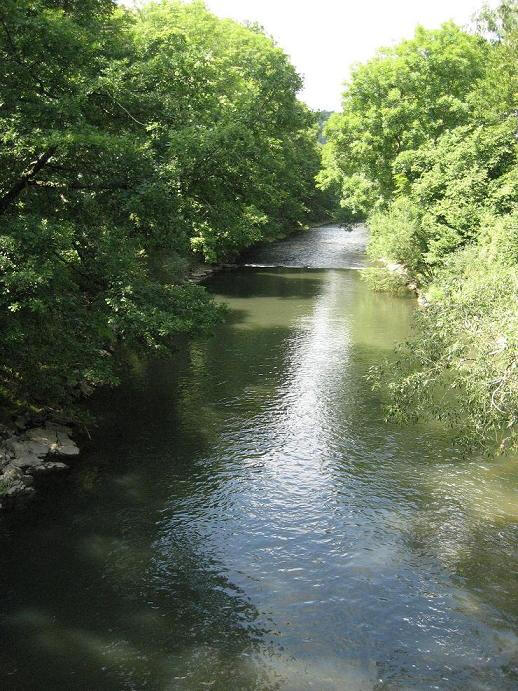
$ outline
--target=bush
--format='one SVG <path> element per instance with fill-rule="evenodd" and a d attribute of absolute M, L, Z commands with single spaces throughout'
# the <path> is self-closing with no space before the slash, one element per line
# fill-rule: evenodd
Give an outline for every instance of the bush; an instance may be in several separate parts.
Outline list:
<path fill-rule="evenodd" d="M 393 271 L 383 267 L 370 267 L 361 270 L 360 274 L 362 278 L 370 288 L 376 292 L 386 292 L 395 295 L 402 296 L 408 294 L 408 276 L 404 273 Z"/>
<path fill-rule="evenodd" d="M 392 204 L 387 211 L 378 212 L 370 217 L 369 222 L 371 233 L 368 249 L 369 256 L 373 259 L 383 258 L 404 265 L 414 277 L 423 269 L 423 242 L 419 216 L 417 209 L 409 199 L 401 197 Z"/>
<path fill-rule="evenodd" d="M 518 401 L 518 273 L 515 266 L 499 261 L 487 262 L 487 246 L 467 248 L 451 257 L 444 269 L 439 272 L 427 292 L 430 306 L 418 312 L 415 337 L 400 349 L 400 357 L 395 365 L 375 367 L 369 374 L 378 387 L 387 382 L 392 397 L 388 409 L 389 414 L 401 420 L 418 419 L 439 420 L 458 431 L 460 441 L 468 445 L 478 443 L 490 445 L 496 441 L 503 446 L 517 446 L 516 432 Z"/>

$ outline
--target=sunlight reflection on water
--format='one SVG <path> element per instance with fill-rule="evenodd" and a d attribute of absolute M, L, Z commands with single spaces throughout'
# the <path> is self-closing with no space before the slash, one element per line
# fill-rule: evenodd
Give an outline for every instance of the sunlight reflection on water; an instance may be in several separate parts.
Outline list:
<path fill-rule="evenodd" d="M 407 335 L 414 301 L 370 293 L 354 270 L 244 269 L 215 277 L 209 288 L 231 307 L 229 318 L 214 339 L 185 343 L 171 359 L 135 369 L 120 389 L 97 397 L 101 424 L 68 491 L 50 496 L 33 522 L 6 529 L 2 536 L 0 677 L 8 689 L 58 688 L 113 689 L 345 689 L 513 689 L 516 681 L 518 599 L 516 569 L 518 468 L 510 459 L 461 458 L 450 433 L 422 426 L 399 427 L 383 422 L 379 401 L 365 383 L 364 372 Z M 360 266 L 366 230 L 328 227 L 266 249 L 273 263 L 316 261 Z"/>

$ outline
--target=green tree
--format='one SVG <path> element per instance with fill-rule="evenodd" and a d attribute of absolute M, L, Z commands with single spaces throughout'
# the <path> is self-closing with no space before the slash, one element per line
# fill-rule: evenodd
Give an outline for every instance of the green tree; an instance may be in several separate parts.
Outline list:
<path fill-rule="evenodd" d="M 210 327 L 220 314 L 203 288 L 185 283 L 185 271 L 194 250 L 211 262 L 229 257 L 254 242 L 274 237 L 307 222 L 319 201 L 312 182 L 320 163 L 314 118 L 295 98 L 301 82 L 284 53 L 260 31 L 214 17 L 199 1 L 188 5 L 171 1 L 150 4 L 136 12 L 117 7 L 108 0 L 6 0 L 0 9 L 0 215 L 3 223 L 0 232 L 0 395 L 11 405 L 69 409 L 80 385 L 117 381 L 121 346 L 145 353 L 168 350 L 175 335 Z"/>
<path fill-rule="evenodd" d="M 371 372 L 373 383 L 389 393 L 388 413 L 401 420 L 433 418 L 455 427 L 464 442 L 515 444 L 518 403 L 517 315 L 518 291 L 518 155 L 516 133 L 518 40 L 518 4 L 513 0 L 505 0 L 496 11 L 483 10 L 477 21 L 477 33 L 469 34 L 448 23 L 435 33 L 418 29 L 415 38 L 379 55 L 376 59 L 356 69 L 344 97 L 344 112 L 329 122 L 321 185 L 339 185 L 344 208 L 369 215 L 371 235 L 368 251 L 371 259 L 399 265 L 397 275 L 380 266 L 367 270 L 365 278 L 378 289 L 400 289 L 404 282 L 419 286 L 426 308 L 418 311 L 414 336 L 400 348 L 400 359 L 381 364 Z"/>
<path fill-rule="evenodd" d="M 488 48 L 483 38 L 465 33 L 452 23 L 447 23 L 437 30 L 417 29 L 414 38 L 403 42 L 394 48 L 384 49 L 372 60 L 355 68 L 344 92 L 342 112 L 331 117 L 326 131 L 327 141 L 324 153 L 324 165 L 319 182 L 324 188 L 335 184 L 341 191 L 341 206 L 355 216 L 366 215 L 374 209 L 387 204 L 409 181 L 398 169 L 398 161 L 427 143 L 433 143 L 446 130 L 468 122 L 470 109 L 465 99 L 473 84 L 483 73 Z"/>

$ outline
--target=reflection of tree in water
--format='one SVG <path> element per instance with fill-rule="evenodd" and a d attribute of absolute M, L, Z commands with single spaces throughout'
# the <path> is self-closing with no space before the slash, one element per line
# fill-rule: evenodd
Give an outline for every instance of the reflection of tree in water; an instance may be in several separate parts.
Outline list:
<path fill-rule="evenodd" d="M 370 626 L 381 634 L 383 643 L 378 645 L 379 675 L 385 682 L 379 689 L 412 687 L 417 675 L 422 685 L 437 685 L 441 679 L 445 688 L 472 688 L 474 680 L 483 688 L 514 689 L 518 679 L 516 625 L 518 621 L 518 592 L 516 552 L 516 515 L 502 516 L 502 507 L 511 504 L 506 495 L 516 484 L 516 474 L 505 481 L 496 472 L 490 482 L 478 459 L 464 460 L 450 433 L 435 426 L 385 424 L 380 419 L 380 403 L 360 380 L 353 367 L 345 382 L 348 392 L 343 412 L 350 430 L 365 430 L 354 438 L 354 443 L 336 464 L 331 464 L 336 491 L 347 495 L 348 505 L 361 513 L 367 506 L 385 516 L 380 541 L 369 545 L 374 554 L 387 550 L 390 559 L 373 569 L 380 584 L 380 595 L 387 603 L 388 611 L 397 602 L 405 602 L 405 620 L 387 617 L 380 622 L 371 614 L 372 594 L 367 592 L 364 597 L 363 623 L 373 616 Z M 385 353 L 371 344 L 358 344 L 350 349 L 350 361 L 367 365 Z M 364 547 L 370 544 L 357 533 L 355 537 Z M 351 492 L 360 479 L 359 490 Z M 413 668 L 414 672 L 405 674 L 407 668 Z"/>
<path fill-rule="evenodd" d="M 430 428 L 384 424 L 376 397 L 367 387 L 362 373 L 385 353 L 392 338 L 402 338 L 409 301 L 388 301 L 366 292 L 352 272 L 321 275 L 282 273 L 278 276 L 249 276 L 252 299 L 263 290 L 251 312 L 239 308 L 241 289 L 232 275 L 221 278 L 237 308 L 217 339 L 186 343 L 171 361 L 158 361 L 106 398 L 106 416 L 85 467 L 97 461 L 102 469 L 87 496 L 76 489 L 58 497 L 55 512 L 0 544 L 6 578 L 0 589 L 2 604 L 0 668 L 4 688 L 15 689 L 268 689 L 276 687 L 274 669 L 295 688 L 319 688 L 319 678 L 338 680 L 328 688 L 372 689 L 375 682 L 349 682 L 347 664 L 357 661 L 360 672 L 372 660 L 384 688 L 414 688 L 416 684 L 452 688 L 512 688 L 510 619 L 512 523 L 480 517 L 481 495 L 474 492 L 476 477 L 453 458 L 449 439 Z M 293 492 L 301 499 L 301 522 L 309 531 L 293 542 L 293 554 L 308 570 L 308 579 L 296 580 L 281 569 L 291 552 L 265 558 L 266 583 L 253 568 L 254 535 L 265 535 L 270 516 L 261 510 L 253 520 L 243 508 L 270 505 L 277 498 L 275 525 L 288 528 L 297 510 Z M 326 583 L 321 603 L 295 615 L 301 628 L 285 626 L 285 595 L 293 602 L 313 584 L 312 575 Z M 482 485 L 488 515 L 504 501 L 494 482 Z M 304 476 L 288 462 L 305 453 Z M 302 647 L 300 631 L 309 631 L 314 640 Z M 320 548 L 311 540 L 319 530 L 326 535 Z M 274 611 L 278 627 L 263 612 Z M 323 560 L 310 561 L 314 548 Z M 245 594 L 252 592 L 259 611 Z M 284 462 L 282 485 L 277 472 Z M 284 657 L 277 640 L 287 646 Z"/>
<path fill-rule="evenodd" d="M 427 551 L 436 555 L 439 562 L 452 576 L 463 592 L 459 594 L 459 610 L 481 616 L 484 620 L 497 626 L 516 625 L 518 618 L 518 582 L 515 576 L 518 569 L 518 556 L 515 549 L 518 533 L 516 497 L 517 466 L 508 458 L 490 459 L 470 458 L 458 458 L 445 462 L 440 460 L 428 466 L 428 472 L 421 474 L 423 508 L 409 531 L 410 544 L 414 550 Z"/>
<path fill-rule="evenodd" d="M 213 684 L 212 688 L 274 688 L 275 686 L 266 669 L 258 667 L 255 662 L 260 657 L 277 655 L 273 638 L 276 634 L 270 621 L 260 614 L 243 592 L 226 578 L 223 565 L 210 554 L 210 545 L 183 515 L 176 519 L 174 515 L 161 526 L 161 534 L 155 543 L 151 569 L 146 576 L 146 582 L 153 582 L 152 606 L 167 614 L 166 620 L 175 626 L 174 637 L 178 644 L 168 662 L 176 676 L 185 676 L 185 688 L 201 688 L 203 682 Z"/>
<path fill-rule="evenodd" d="M 510 523 L 517 510 L 503 518 L 502 507 L 511 505 L 501 481 L 502 467 L 489 480 L 475 460 L 464 464 L 450 432 L 435 425 L 398 425 L 383 422 L 379 396 L 368 389 L 364 377 L 369 366 L 385 358 L 393 340 L 404 339 L 413 305 L 408 300 L 381 298 L 365 291 L 361 284 L 349 278 L 350 307 L 344 310 L 345 326 L 350 338 L 338 388 L 333 380 L 335 399 L 323 418 L 334 417 L 338 425 L 338 442 L 328 446 L 333 454 L 326 467 L 334 481 L 329 485 L 336 504 L 334 516 L 349 512 L 352 531 L 346 521 L 335 528 L 336 540 L 341 540 L 344 552 L 356 554 L 346 577 L 351 598 L 362 602 L 362 608 L 348 624 L 352 632 L 358 625 L 370 631 L 365 648 L 377 641 L 372 654 L 384 683 L 378 688 L 395 688 L 416 683 L 434 685 L 442 679 L 446 688 L 469 688 L 475 680 L 492 688 L 510 689 L 516 681 L 512 668 L 518 640 L 512 632 L 516 625 L 517 587 L 512 544 L 516 544 L 516 525 Z M 383 602 L 387 614 L 380 619 L 379 604 Z M 508 479 L 516 486 L 516 469 Z M 328 396 L 333 387 L 325 386 L 323 395 Z M 369 512 L 379 517 L 373 522 Z"/>
<path fill-rule="evenodd" d="M 10 601 L 8 590 L 4 590 L 3 607 L 5 615 L 0 624 L 3 645 L 0 654 L 0 675 L 4 689 L 75 688 L 81 689 L 148 688 L 156 689 L 243 688 L 275 689 L 275 683 L 254 661 L 256 655 L 274 654 L 271 628 L 260 622 L 257 610 L 225 576 L 223 567 L 210 553 L 210 546 L 186 523 L 165 520 L 156 538 L 156 524 L 143 516 L 123 517 L 110 534 L 104 525 L 104 534 L 80 527 L 81 541 L 75 533 L 52 558 L 67 558 L 66 585 L 61 582 L 54 563 L 50 568 L 42 551 L 36 552 L 31 573 L 21 565 L 31 543 L 5 545 L 9 558 L 10 583 L 16 582 L 16 597 Z M 34 544 L 40 543 L 48 531 L 44 530 Z"/>
<path fill-rule="evenodd" d="M 238 589 L 224 577 L 224 568 L 211 553 L 210 546 L 186 518 L 210 503 L 212 496 L 222 490 L 228 476 L 220 470 L 226 461 L 215 445 L 223 420 L 213 412 L 222 392 L 213 364 L 222 348 L 210 340 L 178 348 L 174 363 L 163 360 L 152 363 L 118 390 L 98 398 L 102 419 L 83 467 L 101 469 L 87 494 L 71 483 L 69 493 L 57 495 L 56 511 L 23 531 L 15 527 L 16 540 L 6 539 L 3 551 L 6 586 L 1 592 L 6 616 L 0 623 L 3 645 L 0 650 L 0 678 L 5 675 L 4 688 L 15 689 L 55 688 L 102 689 L 127 688 L 179 689 L 184 688 L 276 688 L 263 665 L 255 665 L 255 657 L 273 654 L 270 627 Z M 229 366 L 230 352 L 224 349 L 222 367 L 229 373 L 222 391 L 225 396 L 244 388 L 243 369 Z M 273 344 L 269 336 L 260 338 L 265 353 Z M 234 333 L 233 347 L 241 348 L 243 339 Z M 25 568 L 28 553 L 32 558 L 31 571 Z M 165 510 L 181 520 L 163 518 Z"/>
<path fill-rule="evenodd" d="M 280 268 L 272 269 L 255 269 L 249 268 L 238 272 L 224 273 L 215 276 L 209 283 L 210 290 L 228 300 L 235 298 L 239 300 L 268 298 L 272 299 L 270 305 L 273 311 L 279 308 L 279 301 L 292 298 L 298 301 L 311 300 L 319 294 L 326 276 L 326 271 L 319 269 L 299 269 L 295 268 L 285 269 Z M 230 320 L 232 320 L 232 313 L 229 314 Z"/>
<path fill-rule="evenodd" d="M 211 440 L 210 449 L 212 453 L 222 427 L 228 423 L 229 405 L 234 415 L 239 414 L 250 416 L 257 414 L 269 401 L 282 381 L 282 375 L 290 354 L 287 342 L 292 333 L 290 321 L 293 317 L 292 298 L 298 300 L 297 309 L 302 313 L 311 310 L 314 297 L 322 288 L 323 273 L 245 271 L 237 273 L 221 274 L 212 281 L 212 289 L 228 300 L 237 296 L 243 303 L 233 304 L 224 324 L 215 339 L 206 339 L 191 343 L 188 349 L 189 365 L 183 369 L 178 390 L 178 414 L 184 431 L 190 434 L 198 434 Z M 256 322 L 247 320 L 248 314 L 245 308 L 248 296 L 261 302 L 253 310 Z M 280 311 L 282 315 L 277 324 L 276 316 Z"/>

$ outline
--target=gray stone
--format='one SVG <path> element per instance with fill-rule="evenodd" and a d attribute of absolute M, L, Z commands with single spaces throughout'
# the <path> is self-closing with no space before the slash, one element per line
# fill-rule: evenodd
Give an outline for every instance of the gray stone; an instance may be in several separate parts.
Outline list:
<path fill-rule="evenodd" d="M 8 449 L 0 448 L 0 468 L 2 468 L 7 465 L 10 461 L 12 456 L 12 453 L 7 450 Z"/>
<path fill-rule="evenodd" d="M 37 476 L 44 475 L 57 472 L 62 472 L 70 469 L 68 465 L 64 463 L 60 462 L 55 462 L 46 462 L 34 468 L 28 469 L 28 472 L 33 476 Z"/>
<path fill-rule="evenodd" d="M 69 465 L 59 461 L 50 460 L 49 455 L 72 457 L 80 453 L 78 446 L 71 438 L 72 428 L 66 425 L 45 421 L 42 417 L 38 420 L 21 415 L 14 424 L 20 431 L 0 428 L 0 485 L 2 489 L 0 499 L 0 511 L 23 507 L 35 494 L 34 483 L 37 477 L 69 470 Z M 2 440 L 2 430 L 6 438 Z M 32 423 L 33 427 L 26 427 Z"/>
<path fill-rule="evenodd" d="M 51 449 L 51 445 L 46 441 L 41 440 L 39 441 L 35 441 L 28 439 L 19 438 L 14 440 L 8 440 L 7 445 L 14 453 L 15 456 L 19 457 L 27 455 L 32 455 L 42 457 L 46 456 Z"/>
<path fill-rule="evenodd" d="M 81 382 L 79 386 L 80 391 L 84 396 L 88 396 L 92 395 L 94 390 L 92 386 L 91 386 L 85 382 Z M 106 351 L 100 351 L 106 353 L 105 357 L 111 355 Z"/>
<path fill-rule="evenodd" d="M 50 429 L 42 427 L 38 427 L 27 430 L 21 437 L 24 440 L 29 440 L 44 444 L 46 444 L 50 447 L 51 445 L 56 443 L 56 432 Z"/>
<path fill-rule="evenodd" d="M 80 453 L 79 447 L 75 443 L 67 434 L 57 432 L 57 444 L 55 449 L 53 449 L 53 452 L 59 455 L 70 456 L 74 456 Z"/>
<path fill-rule="evenodd" d="M 20 415 L 15 419 L 14 423 L 16 427 L 20 430 L 24 430 L 27 426 L 28 422 L 28 418 L 24 415 Z"/>
<path fill-rule="evenodd" d="M 12 434 L 12 430 L 4 424 L 0 424 L 0 437 L 4 437 L 6 438 Z"/>
<path fill-rule="evenodd" d="M 72 433 L 72 428 L 66 425 L 50 422 L 46 422 L 45 429 L 56 433 L 60 432 L 64 434 L 71 435 Z"/>
<path fill-rule="evenodd" d="M 27 486 L 21 481 L 17 481 L 8 488 L 5 495 L 11 498 L 20 496 L 25 495 L 32 495 L 35 491 L 33 487 Z"/>
<path fill-rule="evenodd" d="M 15 467 L 11 465 L 10 465 L 6 467 L 2 476 L 3 478 L 4 479 L 8 481 L 13 479 L 17 477 L 21 474 L 19 470 Z"/>
<path fill-rule="evenodd" d="M 0 479 L 3 483 L 8 485 L 17 480 L 21 477 L 23 473 L 20 469 L 10 465 L 5 468 L 3 473 L 0 477 Z"/>
<path fill-rule="evenodd" d="M 44 462 L 42 457 L 29 453 L 24 453 L 26 454 L 17 455 L 11 460 L 10 464 L 15 467 L 22 469 L 34 467 L 41 465 Z"/>

